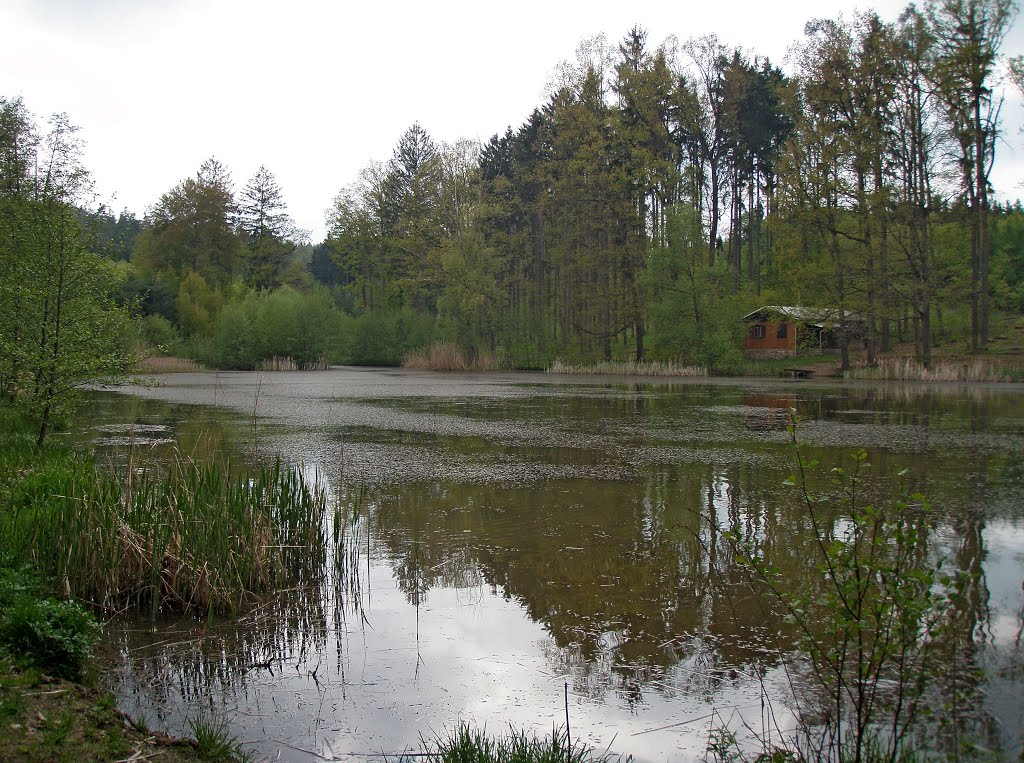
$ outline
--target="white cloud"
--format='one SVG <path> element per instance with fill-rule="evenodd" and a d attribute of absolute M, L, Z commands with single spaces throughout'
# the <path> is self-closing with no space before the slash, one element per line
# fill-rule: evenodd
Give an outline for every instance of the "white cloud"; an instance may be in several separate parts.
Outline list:
<path fill-rule="evenodd" d="M 603 32 L 614 42 L 636 24 L 648 30 L 650 43 L 716 32 L 722 41 L 780 61 L 808 19 L 873 6 L 840 0 L 775 4 L 743 0 L 721 5 L 686 3 L 633 6 L 619 2 L 545 2 L 529 0 L 515 4 L 454 2 L 326 3 L 314 0 L 262 1 L 15 0 L 0 7 L 0 25 L 8 31 L 0 56 L 0 95 L 21 96 L 35 113 L 66 111 L 88 141 L 87 160 L 101 194 L 138 213 L 212 154 L 228 165 L 240 187 L 263 163 L 277 176 L 297 224 L 322 236 L 324 212 L 336 191 L 372 159 L 387 159 L 401 132 L 417 120 L 438 140 L 487 137 L 522 122 L 540 104 L 552 68 L 573 54 L 580 40 Z M 1006 141 L 1016 150 L 1011 171 L 1005 161 L 994 176 L 1001 191 L 1019 175 L 1022 136 L 1008 128 Z M 886 0 L 873 5 L 884 18 L 894 19 L 905 3 Z M 1007 125 L 1019 123 L 1020 100 L 1007 103 Z M 1020 23 L 1007 41 L 1008 52 L 1021 52 Z"/>

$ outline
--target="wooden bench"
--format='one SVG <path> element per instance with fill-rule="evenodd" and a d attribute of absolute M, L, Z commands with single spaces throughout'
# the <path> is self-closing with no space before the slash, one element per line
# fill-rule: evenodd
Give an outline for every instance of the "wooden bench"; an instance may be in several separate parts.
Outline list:
<path fill-rule="evenodd" d="M 792 375 L 792 378 L 807 378 L 811 376 L 816 372 L 812 369 L 798 368 L 783 368 L 784 372 Z"/>

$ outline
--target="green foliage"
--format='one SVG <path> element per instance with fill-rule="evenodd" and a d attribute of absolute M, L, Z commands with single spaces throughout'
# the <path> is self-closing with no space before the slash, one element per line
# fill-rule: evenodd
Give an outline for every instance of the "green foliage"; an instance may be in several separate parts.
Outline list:
<path fill-rule="evenodd" d="M 112 260 L 93 252 L 75 204 L 88 189 L 88 176 L 78 161 L 81 149 L 73 128 L 62 115 L 52 118 L 48 134 L 38 137 L 33 120 L 19 101 L 0 100 L 0 230 L 0 395 L 17 399 L 37 422 L 39 443 L 45 440 L 53 420 L 58 420 L 74 402 L 76 389 L 89 382 L 122 372 L 128 365 L 128 312 L 114 301 L 120 270 Z"/>
<path fill-rule="evenodd" d="M 1024 314 L 1024 210 L 1019 207 L 1015 209 L 1009 209 L 992 217 L 992 237 L 993 303 L 997 308 L 1019 314 Z"/>
<path fill-rule="evenodd" d="M 98 637 L 99 626 L 92 614 L 75 602 L 59 601 L 43 596 L 38 581 L 26 574 L 6 567 L 0 567 L 0 644 L 22 661 L 54 676 L 74 680 L 80 677 Z"/>
<path fill-rule="evenodd" d="M 304 293 L 286 286 L 271 292 L 249 292 L 227 304 L 213 324 L 209 353 L 203 360 L 216 367 L 238 369 L 253 369 L 262 361 L 274 358 L 291 358 L 299 368 L 311 367 L 340 355 L 346 320 L 325 291 L 320 290 Z"/>
<path fill-rule="evenodd" d="M 131 259 L 140 272 L 169 273 L 181 278 L 191 271 L 200 275 L 207 283 L 223 286 L 239 274 L 244 247 L 232 224 L 235 207 L 232 179 L 226 167 L 212 157 L 202 164 L 194 177 L 188 177 L 162 196 L 146 215 L 146 227 L 137 238 Z"/>
<path fill-rule="evenodd" d="M 182 337 L 173 323 L 161 315 L 145 315 L 135 320 L 137 343 L 143 352 L 161 356 L 181 356 L 184 352 L 184 345 Z"/>
<path fill-rule="evenodd" d="M 342 323 L 338 358 L 343 363 L 353 365 L 399 365 L 407 352 L 431 345 L 435 335 L 435 320 L 431 315 L 404 308 L 397 310 L 368 312 L 355 317 L 346 317 Z"/>
<path fill-rule="evenodd" d="M 223 306 L 223 295 L 219 290 L 210 286 L 204 277 L 195 271 L 188 271 L 180 283 L 176 300 L 176 311 L 179 323 L 185 336 L 190 337 L 207 337 L 212 333 L 214 324 Z"/>
<path fill-rule="evenodd" d="M 503 312 L 503 295 L 498 287 L 494 267 L 496 263 L 494 253 L 489 251 L 480 234 L 465 234 L 459 238 L 447 242 L 441 258 L 444 271 L 444 289 L 438 301 L 438 314 L 439 334 L 473 353 L 484 351 L 494 352 Z"/>
<path fill-rule="evenodd" d="M 741 348 L 743 326 L 740 320 L 747 306 L 745 298 L 731 295 L 731 276 L 726 264 L 708 265 L 700 219 L 693 210 L 684 208 L 671 211 L 668 220 L 669 246 L 653 249 L 649 256 L 644 281 L 648 293 L 649 331 L 652 358 L 677 361 L 702 367 L 716 373 L 737 373 L 744 363 Z"/>

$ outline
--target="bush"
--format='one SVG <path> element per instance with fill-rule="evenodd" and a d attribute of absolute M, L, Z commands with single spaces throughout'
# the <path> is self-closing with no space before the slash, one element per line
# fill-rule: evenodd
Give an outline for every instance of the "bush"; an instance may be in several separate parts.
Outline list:
<path fill-rule="evenodd" d="M 99 626 L 92 614 L 75 602 L 59 601 L 39 595 L 37 583 L 25 575 L 8 569 L 0 570 L 0 644 L 6 647 L 15 657 L 57 677 L 75 680 L 80 677 L 98 636 Z"/>
<path fill-rule="evenodd" d="M 431 315 L 405 308 L 398 310 L 370 312 L 343 320 L 341 340 L 338 350 L 339 362 L 352 365 L 379 365 L 398 366 L 408 352 L 431 344 L 435 333 L 435 319 Z"/>
<path fill-rule="evenodd" d="M 325 291 L 301 292 L 286 286 L 269 293 L 251 292 L 227 304 L 214 323 L 209 349 L 205 359 L 210 365 L 221 368 L 252 370 L 270 358 L 290 358 L 298 368 L 312 367 L 338 354 L 336 349 L 342 332 L 343 317 Z"/>
<path fill-rule="evenodd" d="M 798 471 L 786 481 L 796 489 L 814 535 L 812 558 L 820 575 L 820 585 L 795 589 L 783 573 L 769 563 L 760 540 L 746 533 L 739 524 L 721 528 L 723 538 L 733 545 L 737 563 L 750 572 L 753 592 L 778 606 L 786 623 L 795 628 L 800 649 L 786 656 L 788 676 L 810 675 L 810 685 L 791 683 L 798 727 L 775 736 L 790 743 L 789 751 L 767 747 L 764 754 L 787 754 L 798 760 L 863 762 L 910 760 L 925 737 L 930 696 L 953 696 L 962 689 L 944 683 L 941 650 L 951 644 L 959 650 L 956 616 L 973 583 L 967 570 L 946 570 L 926 552 L 930 530 L 929 507 L 923 496 L 903 490 L 888 506 L 863 503 L 861 481 L 868 466 L 866 452 L 854 453 L 850 467 L 836 466 L 830 471 L 834 492 L 830 495 L 815 495 L 809 486 L 810 474 L 818 465 L 804 457 L 797 443 L 795 409 L 788 429 Z M 718 728 L 708 748 L 720 760 L 744 759 L 727 729 Z M 809 693 L 818 697 L 820 704 L 807 699 Z"/>
<path fill-rule="evenodd" d="M 136 335 L 139 347 L 145 352 L 160 356 L 177 356 L 183 353 L 183 342 L 180 334 L 173 324 L 166 318 L 160 315 L 146 315 L 136 320 Z"/>

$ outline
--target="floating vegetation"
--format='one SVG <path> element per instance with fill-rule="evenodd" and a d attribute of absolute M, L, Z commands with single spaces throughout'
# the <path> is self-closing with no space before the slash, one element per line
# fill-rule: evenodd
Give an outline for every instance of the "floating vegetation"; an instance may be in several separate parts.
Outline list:
<path fill-rule="evenodd" d="M 656 377 L 699 377 L 708 375 L 706 367 L 686 365 L 673 361 L 662 362 L 656 361 L 607 361 L 588 364 L 569 364 L 557 359 L 547 369 L 547 373 L 554 374 L 609 374 Z"/>

